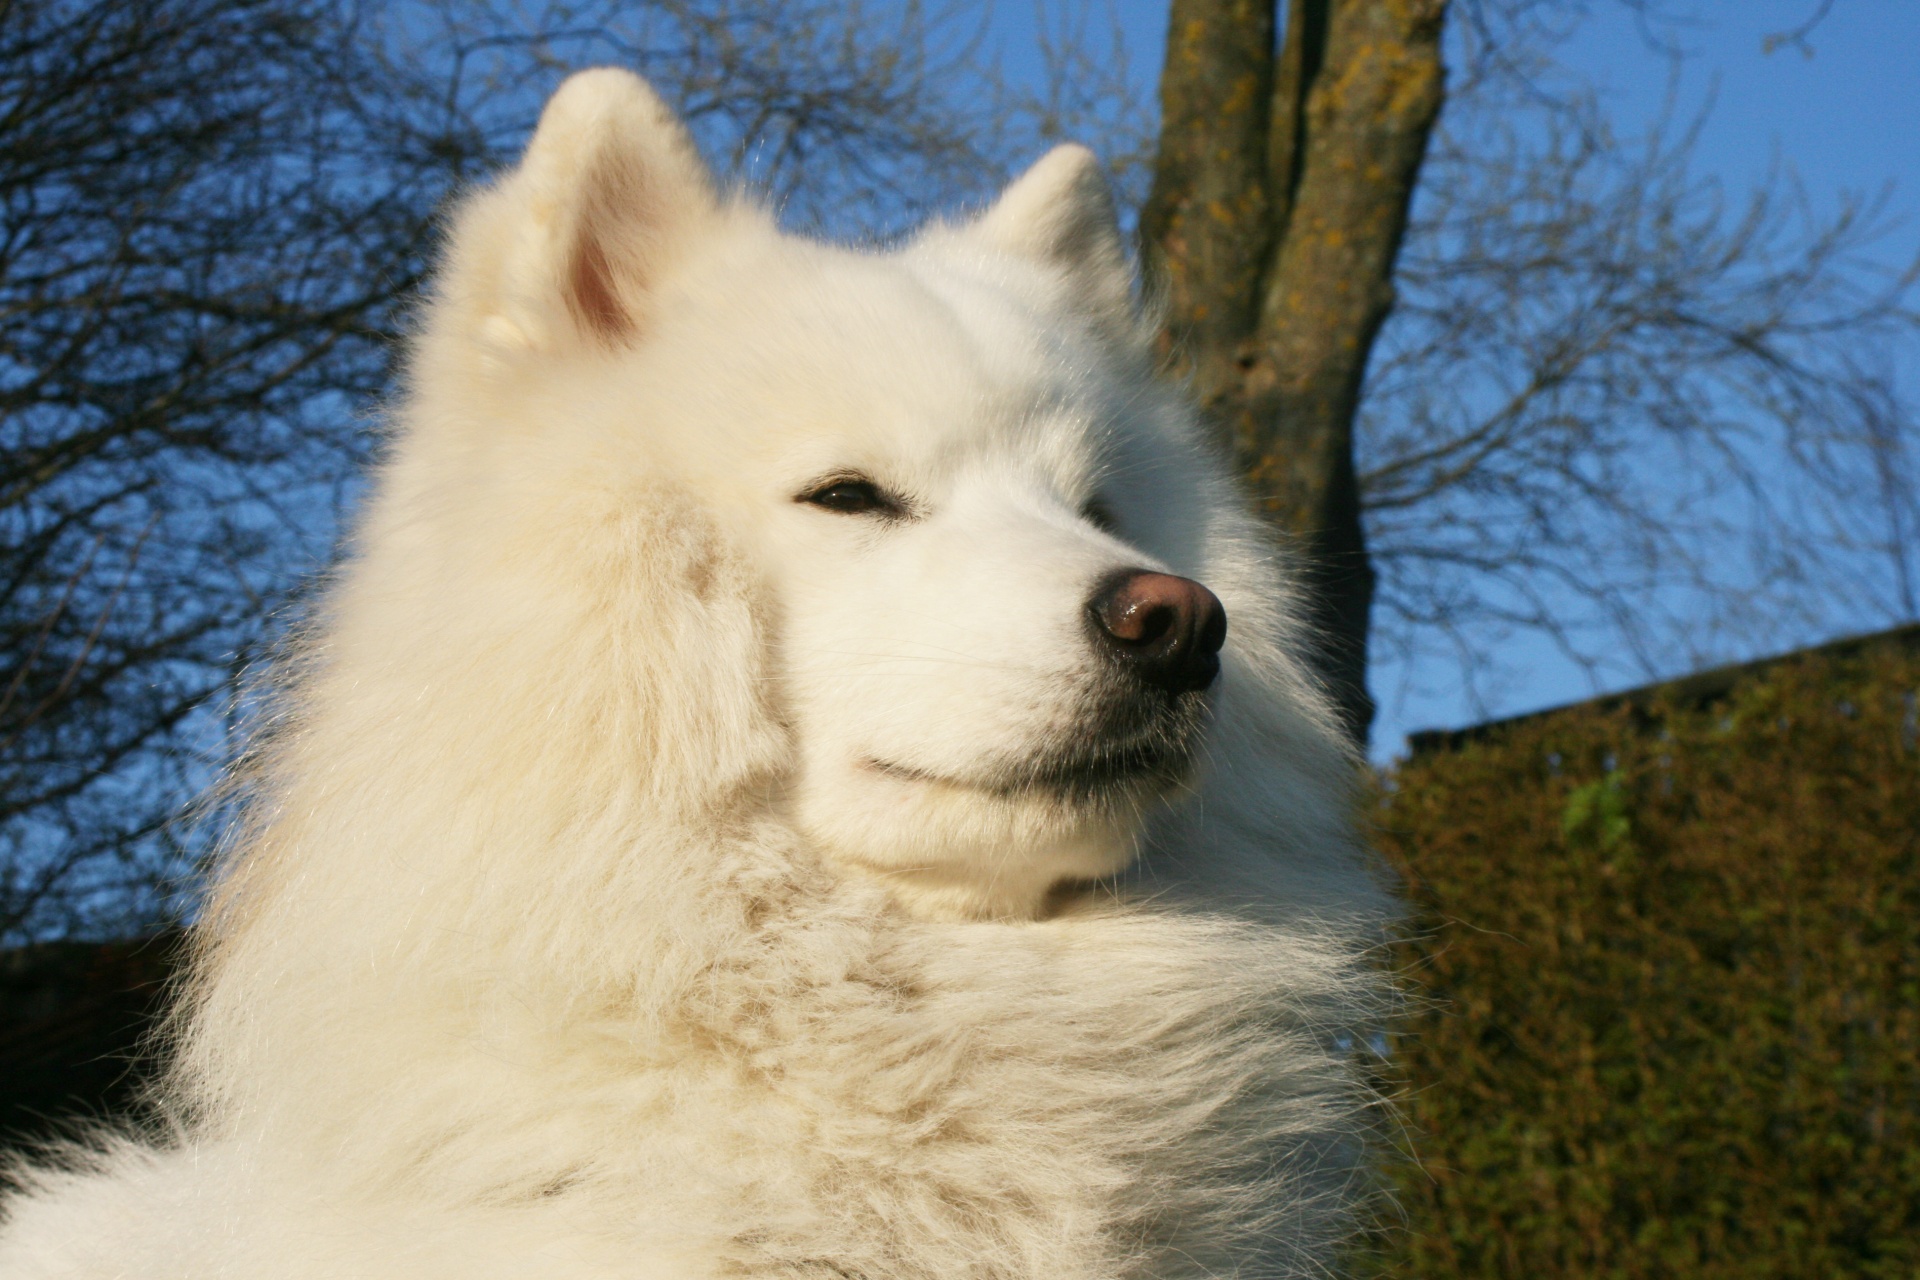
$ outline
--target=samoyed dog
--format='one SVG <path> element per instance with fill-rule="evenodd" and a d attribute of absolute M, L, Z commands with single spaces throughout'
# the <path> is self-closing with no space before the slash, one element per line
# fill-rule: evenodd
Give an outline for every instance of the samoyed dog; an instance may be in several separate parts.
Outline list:
<path fill-rule="evenodd" d="M 1365 1196 L 1368 1102 L 1351 1048 L 1381 1016 L 1387 985 L 1367 960 L 1391 909 L 1353 833 L 1353 761 L 1302 667 L 1277 556 L 1175 390 L 1156 382 L 1108 192 L 1087 151 L 1055 149 L 983 212 L 880 252 L 785 236 L 763 209 L 717 192 L 682 127 L 639 79 L 604 69 L 571 78 L 550 103 L 520 166 L 461 209 L 417 340 L 391 447 L 345 563 L 287 665 L 246 781 L 247 811 L 213 891 L 171 1031 L 175 1063 L 147 1126 L 17 1168 L 0 1249 L 5 1280 L 1055 1280 L 1324 1274 Z"/>

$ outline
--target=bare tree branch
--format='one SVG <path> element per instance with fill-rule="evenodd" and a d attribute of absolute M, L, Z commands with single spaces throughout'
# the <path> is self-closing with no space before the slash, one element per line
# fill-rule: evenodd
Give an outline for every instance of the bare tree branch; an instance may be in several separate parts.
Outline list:
<path fill-rule="evenodd" d="M 1397 282 L 1401 298 L 1370 374 L 1360 437 L 1370 540 L 1382 577 L 1381 645 L 1406 659 L 1444 633 L 1470 684 L 1516 628 L 1550 636 L 1567 656 L 1617 679 L 1817 635 L 1836 616 L 1887 622 L 1912 617 L 1915 414 L 1895 382 L 1890 356 L 1920 337 L 1914 294 L 1920 256 L 1902 271 L 1881 268 L 1881 247 L 1896 229 L 1881 198 L 1846 198 L 1822 216 L 1784 167 L 1737 202 L 1696 170 L 1701 115 L 1665 118 L 1640 142 L 1618 139 L 1591 99 L 1569 94 L 1519 115 L 1540 81 L 1519 85 L 1491 61 L 1487 80 L 1463 82 L 1436 138 Z"/>

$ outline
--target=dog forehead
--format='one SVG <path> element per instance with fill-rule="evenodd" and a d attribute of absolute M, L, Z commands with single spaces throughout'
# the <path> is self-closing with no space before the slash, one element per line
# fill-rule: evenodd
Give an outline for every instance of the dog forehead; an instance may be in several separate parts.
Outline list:
<path fill-rule="evenodd" d="M 907 254 L 878 254 L 788 242 L 756 262 L 735 264 L 724 279 L 705 283 L 694 330 L 724 325 L 730 354 L 724 393 L 735 402 L 735 416 L 784 465 L 804 470 L 875 467 L 895 472 L 903 480 L 931 481 L 984 455 L 1003 465 L 1016 461 L 1063 479 L 1097 465 L 1110 424 L 1112 391 L 1098 375 L 1101 356 L 1082 327 L 1006 291 L 926 273 Z M 699 376 L 669 350 L 659 353 L 674 378 Z"/>

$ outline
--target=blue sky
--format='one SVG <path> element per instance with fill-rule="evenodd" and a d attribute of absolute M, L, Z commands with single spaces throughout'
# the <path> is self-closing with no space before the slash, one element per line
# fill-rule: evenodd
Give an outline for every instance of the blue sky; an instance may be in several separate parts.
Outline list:
<path fill-rule="evenodd" d="M 1765 48 L 1768 35 L 1797 28 L 1820 10 L 1820 0 L 1665 0 L 1665 20 L 1648 27 L 1623 0 L 1588 0 L 1589 15 L 1559 52 L 1569 70 L 1598 89 L 1621 137 L 1636 136 L 1660 115 L 1672 82 L 1662 44 L 1685 51 L 1677 83 L 1681 118 L 1711 103 L 1697 154 L 1699 171 L 1718 179 L 1733 200 L 1781 166 L 1797 175 L 1816 209 L 1832 209 L 1846 191 L 1869 196 L 1890 188 L 1888 211 L 1897 225 L 1875 252 L 1889 267 L 1904 263 L 1920 245 L 1920 0 L 1838 0 L 1806 37 L 1806 47 Z M 1396 754 L 1407 732 L 1562 703 L 1645 678 L 1624 663 L 1597 677 L 1562 657 L 1544 640 L 1522 636 L 1502 643 L 1499 677 L 1482 689 L 1478 709 L 1447 672 L 1377 668 L 1373 685 L 1383 704 L 1375 735 L 1377 756 Z M 1116 0 L 1110 13 L 1124 31 L 1139 87 L 1151 96 L 1164 40 L 1167 5 L 1159 0 Z M 1033 4 L 999 0 L 992 23 L 1010 74 L 1032 73 Z M 1833 616 L 1819 633 L 1796 635 L 1791 644 L 1888 626 L 1895 618 Z M 1737 637 L 1721 642 L 1712 657 L 1730 662 L 1777 648 L 1777 636 L 1744 645 Z M 1910 379 L 1920 379 L 1919 351 L 1901 364 Z M 1677 657 L 1660 674 L 1679 674 L 1687 660 Z"/>
<path fill-rule="evenodd" d="M 1788 46 L 1766 51 L 1767 35 L 1797 27 L 1818 10 L 1817 0 L 1705 0 L 1666 6 L 1676 20 L 1659 26 L 1654 36 L 1686 51 L 1678 84 L 1682 115 L 1711 102 L 1698 153 L 1699 166 L 1737 197 L 1781 165 L 1797 174 L 1816 208 L 1832 208 L 1846 192 L 1868 195 L 1889 191 L 1889 214 L 1897 224 L 1875 252 L 1890 268 L 1905 264 L 1920 245 L 1920 5 L 1910 0 L 1836 0 L 1829 14 L 1806 36 L 1807 51 Z M 1599 88 L 1621 135 L 1631 135 L 1658 117 L 1669 89 L 1669 65 L 1627 7 L 1612 0 L 1594 0 L 1591 17 L 1561 52 L 1568 66 Z M 1500 655 L 1510 672 L 1489 710 L 1506 714 L 1578 699 L 1597 691 L 1590 675 L 1561 658 L 1544 641 L 1521 638 Z M 1476 718 L 1462 699 L 1439 693 L 1398 701 L 1384 697 L 1375 751 L 1389 755 L 1412 728 L 1463 723 Z M 1798 636 L 1802 643 L 1889 625 L 1892 617 L 1830 617 L 1824 632 Z M 1716 656 L 1723 661 L 1759 656 L 1774 646 L 1765 642 L 1742 650 L 1737 641 Z M 1909 379 L 1920 375 L 1920 352 L 1902 363 Z M 1375 686 L 1385 694 L 1396 672 L 1380 671 Z"/>
<path fill-rule="evenodd" d="M 1693 15 L 1687 24 L 1667 24 L 1664 33 L 1689 52 L 1684 88 L 1691 102 L 1717 89 L 1715 108 L 1704 140 L 1703 160 L 1733 185 L 1744 186 L 1763 176 L 1776 153 L 1793 165 L 1816 195 L 1847 189 L 1873 191 L 1890 181 L 1900 184 L 1903 208 L 1920 209 L 1920 5 L 1910 0 L 1836 0 L 1829 14 L 1807 37 L 1810 55 L 1788 47 L 1765 53 L 1765 35 L 1795 26 L 1818 9 L 1817 0 L 1721 0 L 1673 6 L 1673 12 Z M 1565 51 L 1570 64 L 1603 88 L 1621 120 L 1648 119 L 1658 110 L 1665 87 L 1665 65 L 1650 53 L 1625 6 L 1600 1 L 1591 20 Z"/>

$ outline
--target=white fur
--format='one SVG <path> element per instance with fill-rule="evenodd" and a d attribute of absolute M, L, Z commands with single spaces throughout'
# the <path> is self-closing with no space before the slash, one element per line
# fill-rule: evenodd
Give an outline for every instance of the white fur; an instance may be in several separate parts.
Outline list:
<path fill-rule="evenodd" d="M 678 125 L 637 79 L 597 70 L 558 92 L 520 168 L 463 208 L 415 354 L 391 453 L 339 578 L 280 676 L 279 709 L 247 776 L 248 810 L 207 911 L 154 1132 L 97 1141 L 20 1176 L 0 1245 L 6 1280 L 844 1277 L 880 1280 L 1316 1274 L 1331 1258 L 1363 1181 L 1365 1103 L 1344 1049 L 1381 1010 L 1384 986 L 1363 961 L 1387 911 L 1350 830 L 1350 761 L 1300 669 L 1276 559 L 1175 394 L 1152 381 L 1107 193 L 1084 150 L 1054 151 L 976 222 L 935 227 L 897 252 L 857 252 L 784 237 L 758 209 L 718 199 Z M 1084 604 L 1096 579 L 1128 566 L 1198 577 L 1226 604 L 1230 632 L 1201 761 L 1185 785 L 1087 798 L 980 785 L 1050 744 L 1074 743 L 1093 676 Z M 821 478 L 857 471 L 911 499 L 908 520 L 837 514 L 795 499 Z M 1118 518 L 1108 533 L 1081 516 L 1096 495 Z"/>

